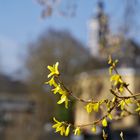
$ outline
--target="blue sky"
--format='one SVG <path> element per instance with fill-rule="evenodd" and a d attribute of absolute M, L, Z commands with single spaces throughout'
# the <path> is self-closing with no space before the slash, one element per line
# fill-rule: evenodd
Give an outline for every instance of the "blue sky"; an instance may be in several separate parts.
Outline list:
<path fill-rule="evenodd" d="M 27 47 L 28 42 L 35 39 L 41 32 L 47 29 L 51 28 L 62 29 L 66 29 L 70 31 L 73 35 L 84 43 L 86 43 L 86 22 L 85 22 L 89 17 L 92 11 L 84 8 L 84 0 L 83 1 L 80 5 L 77 13 L 78 18 L 64 18 L 55 15 L 50 18 L 45 19 L 43 20 L 40 18 L 42 7 L 39 5 L 33 0 L 11 0 L 13 1 L 5 0 L 1 0 L 0 7 L 1 10 L 0 15 L 0 54 L 2 66 L 1 69 L 5 72 L 9 74 L 12 74 L 18 70 L 22 67 L 22 57 L 28 48 Z M 82 12 L 82 14 L 79 14 L 83 9 L 89 12 Z M 91 1 L 91 2 L 88 3 L 91 10 L 92 6 L 89 4 L 91 3 L 95 3 Z"/>
<path fill-rule="evenodd" d="M 27 50 L 28 50 L 27 45 L 30 41 L 34 40 L 38 37 L 41 32 L 47 29 L 51 28 L 68 30 L 79 40 L 85 44 L 87 43 L 87 22 L 90 18 L 92 14 L 92 12 L 94 13 L 95 12 L 96 2 L 98 0 L 77 0 L 79 3 L 76 17 L 72 18 L 67 18 L 61 17 L 55 14 L 50 18 L 43 20 L 40 18 L 42 7 L 35 2 L 35 0 L 0 0 L 0 34 L 0 56 L 1 70 L 9 74 L 12 74 L 23 67 L 23 57 Z M 121 9 L 121 5 L 119 5 L 118 0 L 107 0 L 110 2 L 109 3 L 106 7 L 106 11 L 107 13 L 111 13 L 119 6 L 120 8 Z M 113 13 L 115 17 L 116 18 L 110 18 L 111 22 L 114 22 L 113 27 L 117 26 L 120 21 L 120 10 L 117 11 L 119 12 Z"/>

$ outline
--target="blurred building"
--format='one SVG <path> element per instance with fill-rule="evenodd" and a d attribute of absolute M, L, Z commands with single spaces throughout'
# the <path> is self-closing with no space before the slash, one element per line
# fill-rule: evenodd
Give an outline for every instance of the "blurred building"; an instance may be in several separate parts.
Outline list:
<path fill-rule="evenodd" d="M 133 39 L 127 38 L 122 34 L 113 35 L 113 34 L 109 29 L 108 25 L 109 19 L 107 15 L 105 14 L 104 9 L 104 5 L 103 1 L 99 0 L 98 3 L 96 16 L 92 17 L 91 18 L 88 25 L 89 29 L 89 36 L 88 47 L 89 51 L 93 57 L 96 57 L 102 63 L 106 63 L 107 65 L 107 59 L 109 55 L 112 55 L 112 57 L 119 60 L 118 70 L 122 76 L 124 80 L 128 83 L 130 88 L 133 93 L 136 93 L 140 91 L 140 45 L 136 43 Z M 79 94 L 80 99 L 81 98 L 87 99 L 94 99 L 97 101 L 106 98 L 112 98 L 112 95 L 111 95 L 109 90 L 111 85 L 110 83 L 108 71 L 108 67 L 105 67 L 99 70 L 95 70 L 88 72 L 81 73 L 76 79 L 78 79 L 76 85 L 76 89 Z M 77 124 L 81 124 L 88 123 L 92 122 L 98 118 L 102 115 L 100 112 L 96 114 L 89 115 L 84 108 L 85 104 L 81 103 L 78 102 L 76 106 L 75 117 L 75 123 Z M 124 119 L 118 122 L 113 124 L 112 127 L 114 129 L 125 129 L 134 128 L 139 125 L 139 118 L 137 117 L 132 117 L 132 116 Z M 89 127 L 86 128 L 89 129 Z"/>
<path fill-rule="evenodd" d="M 34 128 L 36 125 L 36 123 L 34 119 L 35 111 L 35 101 L 31 98 L 27 89 L 27 87 L 23 82 L 19 81 L 12 80 L 11 78 L 2 74 L 0 74 L 0 138 L 3 140 L 27 140 L 35 140 L 34 133 L 35 132 Z"/>

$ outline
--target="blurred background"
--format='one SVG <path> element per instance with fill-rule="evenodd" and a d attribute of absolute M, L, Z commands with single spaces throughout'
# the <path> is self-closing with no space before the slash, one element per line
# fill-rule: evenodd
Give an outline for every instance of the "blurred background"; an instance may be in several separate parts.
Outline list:
<path fill-rule="evenodd" d="M 90 122 L 98 117 L 94 114 L 89 117 L 83 108 L 82 104 L 76 102 L 72 100 L 70 103 L 70 107 L 67 111 L 62 105 L 56 105 L 57 98 L 50 91 L 50 87 L 43 83 L 48 80 L 47 77 L 48 74 L 47 65 L 52 65 L 58 60 L 60 64 L 59 68 L 61 72 L 63 80 L 70 89 L 73 89 L 75 95 L 88 99 L 93 97 L 99 99 L 110 97 L 109 90 L 110 87 L 109 80 L 107 60 L 109 53 L 115 58 L 119 59 L 119 70 L 123 77 L 130 85 L 131 90 L 135 93 L 140 91 L 140 19 L 140 0 L 91 0 L 87 1 L 83 0 L 23 0 L 0 0 L 0 6 L 1 11 L 0 14 L 0 140 L 47 140 L 51 139 L 58 140 L 68 139 L 75 140 L 80 140 L 101 139 L 101 129 L 99 128 L 98 133 L 94 135 L 90 133 L 88 127 L 85 131 L 85 135 L 78 137 L 71 136 L 66 138 L 55 134 L 51 127 L 53 122 L 52 119 L 53 116 L 60 120 L 65 120 L 74 123 Z M 127 118 L 110 126 L 107 130 L 109 133 L 109 139 L 115 140 L 119 139 L 119 134 L 122 129 L 125 133 L 125 140 L 136 140 L 140 139 L 139 116 Z"/>

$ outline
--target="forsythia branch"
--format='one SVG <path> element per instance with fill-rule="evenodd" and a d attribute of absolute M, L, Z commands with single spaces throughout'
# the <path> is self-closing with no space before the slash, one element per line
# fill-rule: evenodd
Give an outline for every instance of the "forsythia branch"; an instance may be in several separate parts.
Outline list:
<path fill-rule="evenodd" d="M 87 100 L 83 99 L 80 98 L 74 95 L 73 92 L 68 89 L 65 85 L 60 78 L 60 73 L 58 69 L 59 63 L 57 62 L 52 66 L 48 66 L 48 68 L 50 72 L 48 76 L 49 80 L 48 82 L 45 82 L 45 84 L 49 84 L 52 88 L 52 92 L 55 94 L 59 94 L 60 98 L 60 100 L 56 103 L 59 104 L 65 104 L 65 108 L 66 108 L 70 107 L 68 106 L 70 99 L 70 97 L 74 98 L 77 101 L 79 101 L 87 105 L 85 107 L 87 113 L 96 112 L 100 112 L 98 111 L 102 109 L 100 108 L 108 108 L 103 110 L 104 114 L 102 117 L 90 123 L 86 124 L 80 124 L 76 125 L 62 121 L 62 122 L 59 121 L 54 118 L 53 119 L 55 123 L 52 127 L 56 129 L 56 132 L 58 132 L 62 135 L 68 136 L 70 132 L 71 128 L 73 128 L 73 133 L 76 135 L 80 135 L 82 131 L 82 128 L 88 126 L 93 126 L 91 130 L 92 132 L 96 132 L 96 126 L 98 125 L 102 125 L 103 127 L 107 127 L 108 123 L 108 119 L 112 120 L 121 119 L 130 115 L 139 115 L 140 113 L 140 100 L 136 97 L 140 97 L 140 93 L 133 94 L 133 93 L 128 87 L 128 83 L 127 85 L 124 81 L 122 77 L 119 73 L 116 68 L 118 61 L 118 60 L 113 61 L 110 55 L 109 57 L 108 64 L 110 65 L 109 70 L 111 86 L 110 92 L 113 96 L 111 100 L 109 99 L 103 99 L 99 101 L 96 101 L 92 99 Z M 135 110 L 135 113 L 131 112 L 127 109 L 129 105 L 133 105 L 137 106 Z M 120 115 L 116 117 L 112 112 L 116 110 L 118 109 L 116 108 L 120 108 Z M 103 138 L 107 140 L 107 136 L 103 130 Z M 125 91 L 129 92 L 129 96 L 124 95 Z M 120 134 L 122 140 L 124 140 L 123 137 L 123 133 Z M 114 71 L 115 73 L 112 72 Z"/>

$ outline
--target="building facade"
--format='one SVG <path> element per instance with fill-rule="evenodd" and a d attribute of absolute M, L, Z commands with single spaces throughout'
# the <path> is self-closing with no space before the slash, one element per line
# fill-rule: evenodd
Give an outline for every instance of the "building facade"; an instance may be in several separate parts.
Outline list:
<path fill-rule="evenodd" d="M 92 17 L 88 25 L 89 31 L 89 36 L 88 47 L 90 52 L 92 56 L 100 60 L 101 63 L 106 63 L 107 65 L 107 59 L 109 55 L 112 55 L 112 57 L 119 60 L 118 68 L 117 68 L 120 74 L 127 83 L 129 83 L 129 87 L 133 93 L 137 93 L 140 92 L 140 47 L 133 39 L 129 39 L 125 38 L 122 34 L 116 35 L 112 35 L 111 31 L 109 30 L 108 23 L 108 16 L 105 14 L 104 9 L 103 1 L 100 0 L 97 5 L 98 9 L 96 15 L 97 16 Z M 102 99 L 112 98 L 110 91 L 111 86 L 109 78 L 108 69 L 109 68 L 105 67 L 99 70 L 95 70 L 88 72 L 81 73 L 77 78 L 76 76 L 76 86 L 75 90 L 77 91 L 79 97 L 83 99 L 88 99 L 86 100 L 92 99 L 98 101 Z M 75 124 L 83 124 L 92 122 L 100 118 L 102 114 L 100 112 L 98 113 L 93 113 L 90 115 L 86 112 L 85 105 L 85 104 L 77 102 L 75 112 Z M 124 119 L 123 119 L 118 122 L 111 125 L 112 129 L 126 129 L 133 128 L 139 125 L 139 118 L 137 117 L 131 116 Z M 85 130 L 90 130 L 88 126 Z M 133 110 L 134 108 L 135 107 L 130 108 Z"/>

